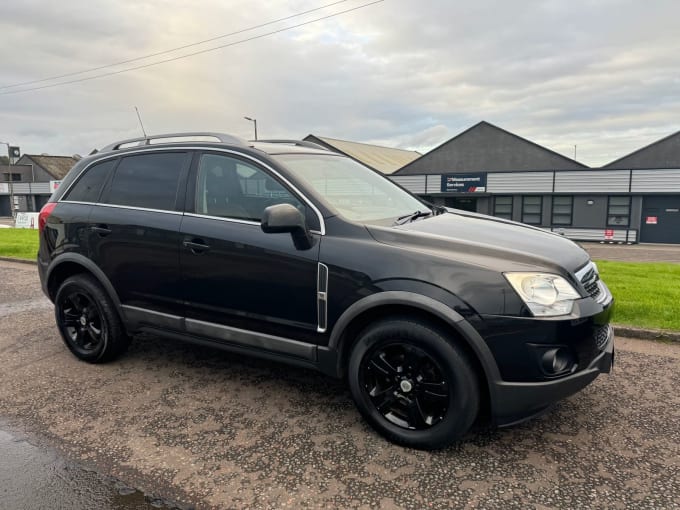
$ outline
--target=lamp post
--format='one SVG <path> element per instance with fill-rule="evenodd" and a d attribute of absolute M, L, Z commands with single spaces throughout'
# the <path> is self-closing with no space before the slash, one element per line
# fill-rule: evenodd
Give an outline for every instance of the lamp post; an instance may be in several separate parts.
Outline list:
<path fill-rule="evenodd" d="M 11 167 L 11 161 L 10 142 L 4 142 L 0 141 L 0 144 L 7 145 L 8 167 L 8 184 L 10 196 L 10 209 L 13 220 L 16 216 L 14 205 L 14 200 L 13 185 Z"/>
<path fill-rule="evenodd" d="M 255 137 L 254 138 L 256 142 L 258 140 L 257 127 L 257 119 L 246 116 L 244 116 L 244 119 L 250 121 L 254 123 L 254 133 Z"/>

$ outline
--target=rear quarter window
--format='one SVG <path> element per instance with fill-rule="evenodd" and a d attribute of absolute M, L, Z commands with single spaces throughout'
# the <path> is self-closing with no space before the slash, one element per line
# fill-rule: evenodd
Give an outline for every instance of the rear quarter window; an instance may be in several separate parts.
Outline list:
<path fill-rule="evenodd" d="M 116 159 L 92 165 L 86 169 L 68 192 L 64 200 L 72 201 L 96 203 L 110 172 L 115 165 Z"/>

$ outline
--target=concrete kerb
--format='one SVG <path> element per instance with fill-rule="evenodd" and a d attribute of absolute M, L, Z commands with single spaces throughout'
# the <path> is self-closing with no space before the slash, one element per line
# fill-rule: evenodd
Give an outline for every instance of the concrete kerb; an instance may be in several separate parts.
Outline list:
<path fill-rule="evenodd" d="M 639 328 L 628 326 L 617 325 L 613 325 L 616 336 L 648 340 L 680 342 L 680 331 L 669 331 Z M 0 261 L 18 262 L 19 263 L 37 265 L 37 261 L 34 260 L 20 259 L 8 257 L 0 257 Z"/>
<path fill-rule="evenodd" d="M 37 261 L 35 260 L 27 259 L 23 259 L 8 257 L 0 256 L 0 261 L 16 262 L 17 263 L 37 265 Z"/>

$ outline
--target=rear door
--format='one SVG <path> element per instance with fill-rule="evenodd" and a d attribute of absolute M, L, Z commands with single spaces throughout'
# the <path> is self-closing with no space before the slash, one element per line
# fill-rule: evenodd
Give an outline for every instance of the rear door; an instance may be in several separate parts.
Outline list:
<path fill-rule="evenodd" d="M 186 151 L 149 151 L 142 153 L 121 157 L 97 205 L 93 206 L 89 220 L 90 227 L 89 238 L 90 258 L 104 271 L 116 290 L 126 312 L 142 322 L 179 328 L 183 305 L 179 281 L 179 234 L 187 175 L 190 165 L 191 153 Z"/>
<path fill-rule="evenodd" d="M 201 156 L 189 188 L 187 200 L 188 212 L 182 221 L 180 256 L 183 278 L 183 292 L 186 302 L 186 330 L 191 333 L 231 341 L 235 328 L 315 343 L 317 335 L 317 270 L 320 235 L 314 234 L 314 245 L 308 250 L 296 250 L 290 234 L 266 234 L 261 230 L 260 221 L 265 207 L 280 203 L 291 203 L 307 214 L 307 208 L 302 200 L 278 181 L 268 170 L 252 161 L 229 154 L 204 152 Z M 267 342 L 260 337 L 255 343 L 267 349 Z M 311 229 L 320 228 L 312 222 L 319 220 L 310 215 Z M 249 337 L 241 335 L 241 340 L 248 342 Z"/>

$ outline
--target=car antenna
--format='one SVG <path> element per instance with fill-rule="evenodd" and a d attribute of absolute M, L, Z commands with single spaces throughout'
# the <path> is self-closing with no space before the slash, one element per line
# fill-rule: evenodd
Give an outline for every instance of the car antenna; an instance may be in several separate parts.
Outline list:
<path fill-rule="evenodd" d="M 138 106 L 134 106 L 140 125 L 145 139 L 148 139 L 147 135 L 145 131 L 144 126 L 142 121 L 141 116 L 137 107 Z"/>

